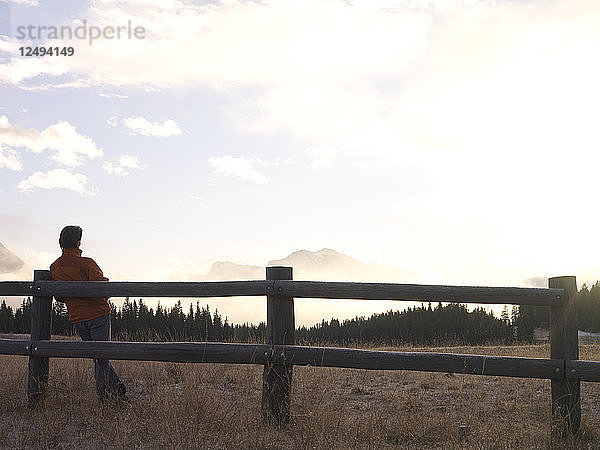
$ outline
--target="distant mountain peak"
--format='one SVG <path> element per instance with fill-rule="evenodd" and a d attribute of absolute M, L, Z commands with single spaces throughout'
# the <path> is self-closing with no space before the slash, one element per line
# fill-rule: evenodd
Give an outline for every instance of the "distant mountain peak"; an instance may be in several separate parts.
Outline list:
<path fill-rule="evenodd" d="M 264 279 L 264 275 L 265 271 L 264 267 L 249 265 L 242 265 L 227 261 L 218 261 L 213 264 L 207 273 L 202 277 L 207 280 L 249 279 Z"/>
<path fill-rule="evenodd" d="M 290 254 L 288 257 L 298 254 L 332 254 L 346 256 L 341 253 L 329 248 L 322 248 L 321 250 L 315 251 L 313 252 L 308 250 L 302 249 L 303 250 L 298 250 Z"/>
<path fill-rule="evenodd" d="M 303 249 L 295 251 L 283 259 L 269 261 L 267 266 L 291 266 L 294 270 L 294 279 L 339 281 L 379 281 L 402 282 L 415 282 L 419 279 L 415 274 L 396 268 L 374 263 L 367 264 L 349 256 L 329 248 L 323 248 L 317 251 L 311 251 Z M 208 272 L 201 278 L 205 280 L 236 280 L 265 279 L 265 266 L 243 265 L 228 261 L 218 261 L 213 264 Z"/>
<path fill-rule="evenodd" d="M 299 250 L 282 259 L 269 261 L 268 266 L 290 266 L 294 268 L 294 279 L 305 279 L 339 281 L 379 281 L 402 282 L 414 282 L 419 279 L 415 274 L 399 269 L 381 264 L 370 263 L 366 264 L 354 258 L 329 248 L 323 248 L 317 251 Z"/>
<path fill-rule="evenodd" d="M 299 250 L 292 253 L 285 258 L 278 260 L 273 260 L 268 263 L 268 265 L 281 265 L 283 261 L 287 263 L 296 261 L 297 262 L 306 261 L 306 262 L 342 260 L 350 260 L 360 262 L 357 260 L 344 254 L 328 248 L 324 248 L 318 251 Z"/>
<path fill-rule="evenodd" d="M 314 252 L 312 253 L 323 255 L 333 255 L 345 257 L 349 257 L 348 256 L 341 253 L 332 249 L 326 248 L 322 248 L 322 249 L 316 252 Z"/>
<path fill-rule="evenodd" d="M 2 244 L 0 242 L 0 273 L 9 273 L 14 272 L 22 268 L 26 264 L 22 260 L 15 255 Z"/>

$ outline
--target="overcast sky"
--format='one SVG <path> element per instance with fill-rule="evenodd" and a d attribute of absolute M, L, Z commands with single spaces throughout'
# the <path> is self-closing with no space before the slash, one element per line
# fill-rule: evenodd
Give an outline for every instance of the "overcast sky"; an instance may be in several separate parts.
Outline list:
<path fill-rule="evenodd" d="M 600 138 L 598 128 L 600 97 L 600 4 L 597 0 L 425 1 L 248 1 L 198 2 L 174 0 L 94 1 L 0 0 L 0 241 L 32 266 L 44 268 L 58 255 L 57 234 L 66 223 L 84 226 L 84 253 L 94 257 L 112 280 L 188 279 L 218 259 L 260 265 L 300 249 L 332 248 L 366 262 L 375 261 L 417 273 L 425 283 L 523 286 L 529 278 L 572 274 L 588 284 L 600 279 L 598 252 Z M 39 45 L 74 48 L 74 56 L 24 57 L 18 48 Z M 87 39 L 50 39 L 47 27 L 77 28 L 85 19 Z M 117 27 L 143 27 L 143 37 L 114 34 Z M 90 26 L 109 32 L 90 42 Z M 28 27 L 42 39 L 27 40 L 22 31 Z"/>

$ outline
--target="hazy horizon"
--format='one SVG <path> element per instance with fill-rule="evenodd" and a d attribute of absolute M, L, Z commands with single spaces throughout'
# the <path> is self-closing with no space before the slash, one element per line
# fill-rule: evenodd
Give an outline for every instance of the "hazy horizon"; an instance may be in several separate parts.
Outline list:
<path fill-rule="evenodd" d="M 264 279 L 266 274 L 265 266 L 280 265 L 293 267 L 293 277 L 297 280 L 330 281 L 362 281 L 408 283 L 423 284 L 417 275 L 395 268 L 385 266 L 371 262 L 367 264 L 331 249 L 324 248 L 313 252 L 305 250 L 295 251 L 283 259 L 270 261 L 263 266 L 246 266 L 227 261 L 214 262 L 206 273 L 198 273 L 196 277 L 181 281 L 210 281 Z M 359 316 L 369 317 L 373 314 L 396 310 L 401 310 L 428 302 L 325 299 L 311 299 L 295 298 L 296 326 L 310 326 L 325 320 L 337 319 L 341 321 Z M 159 298 L 147 297 L 142 299 L 147 306 L 156 309 L 159 302 L 163 308 L 171 308 L 180 300 L 184 312 L 188 312 L 191 304 L 195 310 L 197 302 L 200 306 L 208 306 L 213 313 L 218 310 L 223 319 L 227 317 L 230 323 L 258 323 L 266 321 L 266 301 L 263 297 L 205 298 L 198 299 L 182 298 Z M 27 264 L 19 272 L 0 275 L 0 280 L 27 279 L 27 275 L 31 270 Z M 467 304 L 469 309 L 482 307 L 499 317 L 504 305 Z M 531 287 L 547 287 L 547 279 L 540 277 L 534 277 L 523 282 L 520 286 Z M 23 299 L 18 297 L 4 298 L 9 306 L 16 308 L 20 305 Z M 125 299 L 123 296 L 110 299 L 117 307 L 121 307 Z M 141 297 L 131 297 L 130 301 L 139 301 Z M 138 280 L 141 281 L 177 281 L 173 280 Z M 127 281 L 119 279 L 110 279 L 114 281 Z"/>

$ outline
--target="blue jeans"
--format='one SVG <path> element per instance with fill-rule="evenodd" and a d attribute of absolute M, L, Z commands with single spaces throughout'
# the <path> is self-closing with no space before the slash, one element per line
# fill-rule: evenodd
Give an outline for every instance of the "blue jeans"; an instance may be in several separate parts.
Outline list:
<path fill-rule="evenodd" d="M 101 404 L 108 395 L 113 395 L 121 397 L 125 397 L 125 387 L 109 360 L 105 359 L 94 359 L 94 374 L 99 400 Z M 74 324 L 79 335 L 83 341 L 110 341 L 111 335 L 110 315 L 106 315 L 94 319 Z"/>

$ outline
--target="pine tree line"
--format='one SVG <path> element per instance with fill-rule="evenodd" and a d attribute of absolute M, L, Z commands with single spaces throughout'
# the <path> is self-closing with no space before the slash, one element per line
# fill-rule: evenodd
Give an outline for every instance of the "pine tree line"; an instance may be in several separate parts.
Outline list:
<path fill-rule="evenodd" d="M 369 318 L 359 317 L 341 322 L 336 318 L 311 327 L 301 327 L 296 331 L 297 343 L 318 345 L 324 343 L 342 345 L 361 343 L 406 343 L 422 345 L 439 345 L 451 343 L 476 345 L 491 341 L 512 342 L 515 336 L 515 330 L 518 320 L 514 309 L 511 319 L 498 319 L 481 308 L 469 312 L 464 305 L 449 304 L 445 306 L 439 304 L 433 309 L 431 305 L 374 315 Z M 191 304 L 187 315 L 183 312 L 180 301 L 171 308 L 148 308 L 145 302 L 126 299 L 121 308 L 111 307 L 111 322 L 113 337 L 118 340 L 147 341 L 208 341 L 265 343 L 266 327 L 264 322 L 259 324 L 229 324 L 227 318 L 223 319 L 216 310 L 212 315 L 208 306 L 202 307 L 197 303 L 195 309 Z M 0 333 L 29 333 L 31 320 L 31 299 L 27 298 L 15 312 L 3 302 L 0 308 Z M 54 301 L 52 311 L 52 334 L 75 335 L 64 304 Z"/>
<path fill-rule="evenodd" d="M 195 310 L 191 304 L 188 314 L 183 313 L 181 302 L 170 308 L 163 308 L 159 303 L 156 309 L 148 308 L 142 299 L 138 301 L 126 298 L 120 309 L 111 303 L 111 330 L 113 338 L 117 340 L 148 341 L 204 341 L 227 342 L 264 342 L 267 328 L 263 322 L 258 325 L 248 324 L 229 324 L 228 319 L 223 320 L 217 310 L 211 314 L 209 306 L 201 307 L 197 302 Z M 31 329 L 31 315 L 32 299 L 27 297 L 15 312 L 3 301 L 0 307 L 0 333 L 12 333 L 29 334 Z M 70 321 L 65 304 L 54 300 L 52 308 L 52 334 L 61 335 L 75 335 L 76 331 Z"/>
<path fill-rule="evenodd" d="M 515 331 L 518 321 L 516 314 L 512 319 L 497 318 L 481 307 L 469 312 L 465 304 L 443 304 L 439 303 L 433 309 L 431 304 L 373 315 L 369 318 L 359 317 L 341 322 L 336 319 L 325 321 L 309 328 L 301 327 L 296 331 L 297 341 L 321 344 L 333 343 L 337 345 L 349 345 L 357 343 L 382 344 L 440 345 L 480 345 L 492 342 L 513 343 L 516 337 Z"/>
<path fill-rule="evenodd" d="M 230 324 L 227 318 L 223 319 L 217 309 L 212 315 L 209 306 L 203 307 L 197 301 L 195 309 L 191 303 L 188 312 L 184 314 L 180 300 L 171 308 L 163 308 L 159 303 L 156 309 L 148 308 L 142 299 L 138 301 L 127 298 L 120 309 L 111 304 L 111 324 L 113 333 L 117 339 L 140 341 L 202 341 L 225 342 L 264 342 L 266 334 L 266 328 L 264 322 L 258 325 L 242 324 Z"/>

